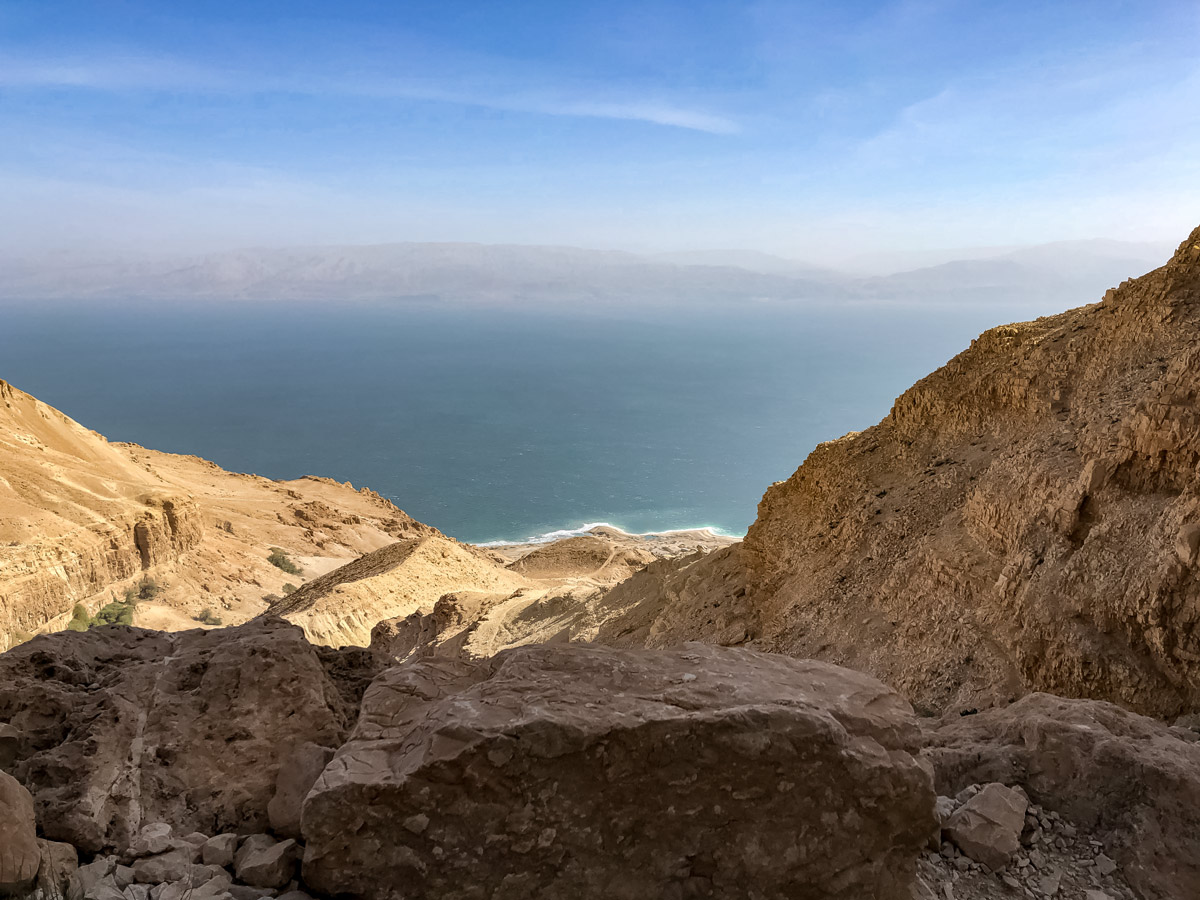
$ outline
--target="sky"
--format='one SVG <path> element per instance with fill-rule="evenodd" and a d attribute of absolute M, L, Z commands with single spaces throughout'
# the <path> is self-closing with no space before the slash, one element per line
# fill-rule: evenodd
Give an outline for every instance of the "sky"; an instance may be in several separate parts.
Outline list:
<path fill-rule="evenodd" d="M 808 2 L 520 2 L 308 2 L 184 2 L 0 0 L 0 247 L 6 254 L 178 253 L 263 245 L 437 241 L 562 244 L 646 251 L 748 247 L 824 265 L 868 252 L 1022 244 L 1097 237 L 1178 242 L 1200 221 L 1200 2 L 1094 0 L 986 3 L 948 0 Z"/>

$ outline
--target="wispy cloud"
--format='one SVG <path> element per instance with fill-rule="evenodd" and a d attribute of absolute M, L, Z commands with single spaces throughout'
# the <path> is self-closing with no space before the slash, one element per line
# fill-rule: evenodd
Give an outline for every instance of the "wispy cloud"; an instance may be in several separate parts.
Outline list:
<path fill-rule="evenodd" d="M 101 92 L 156 91 L 247 94 L 284 92 L 317 96 L 342 96 L 432 102 L 542 115 L 635 121 L 714 134 L 736 134 L 741 128 L 732 118 L 694 107 L 638 95 L 614 95 L 611 90 L 599 87 L 565 91 L 552 85 L 505 86 L 501 77 L 498 86 L 484 87 L 458 77 L 452 87 L 439 84 L 435 78 L 408 79 L 388 76 L 359 77 L 298 75 L 277 75 L 240 69 L 221 69 L 173 59 L 153 58 L 133 54 L 51 60 L 27 60 L 0 56 L 0 87 L 29 90 L 68 88 Z"/>

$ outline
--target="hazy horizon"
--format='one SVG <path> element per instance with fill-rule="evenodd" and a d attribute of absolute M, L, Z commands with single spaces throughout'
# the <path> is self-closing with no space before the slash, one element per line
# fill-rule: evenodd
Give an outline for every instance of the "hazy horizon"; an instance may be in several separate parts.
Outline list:
<path fill-rule="evenodd" d="M 0 241 L 8 254 L 193 254 L 252 247 L 431 242 L 555 244 L 648 253 L 753 249 L 818 266 L 847 266 L 861 258 L 954 258 L 953 250 L 1014 247 L 1092 238 L 1173 243 L 1193 227 L 1200 204 L 1200 119 L 1186 112 L 1200 107 L 1200 8 L 1189 2 L 962 5 L 932 0 L 841 4 L 750 3 L 478 4 L 208 4 L 202 13 L 131 0 L 125 2 L 7 3 L 0 12 L 0 189 Z"/>

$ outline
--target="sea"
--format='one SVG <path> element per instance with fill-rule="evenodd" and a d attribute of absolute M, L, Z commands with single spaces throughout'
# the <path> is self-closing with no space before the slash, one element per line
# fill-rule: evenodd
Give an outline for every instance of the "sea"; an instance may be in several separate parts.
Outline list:
<path fill-rule="evenodd" d="M 225 468 L 284 480 L 312 473 L 375 489 L 414 517 L 466 542 L 484 543 L 550 539 L 604 522 L 635 534 L 704 527 L 732 535 L 744 535 L 766 487 L 791 475 L 816 444 L 879 422 L 900 392 L 967 346 L 981 330 L 1030 314 L 1002 304 L 970 307 L 793 306 L 744 304 L 720 309 L 680 309 L 476 308 L 435 302 L 262 304 L 230 303 L 9 304 L 0 310 L 0 376 L 113 440 L 207 458 Z"/>

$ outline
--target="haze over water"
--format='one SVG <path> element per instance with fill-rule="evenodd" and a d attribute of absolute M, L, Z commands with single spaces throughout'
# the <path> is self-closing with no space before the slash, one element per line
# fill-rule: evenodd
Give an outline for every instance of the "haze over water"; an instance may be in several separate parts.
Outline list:
<path fill-rule="evenodd" d="M 609 522 L 634 533 L 705 526 L 740 535 L 754 519 L 757 502 L 769 483 L 788 477 L 817 443 L 873 424 L 887 413 L 896 394 L 964 348 L 982 329 L 1021 316 L 1010 310 L 763 309 L 684 315 L 652 312 L 610 318 L 410 305 L 155 307 L 142 304 L 95 309 L 8 309 L 0 343 L 4 378 L 110 438 L 208 458 L 225 468 L 281 479 L 316 473 L 376 490 L 418 519 L 465 541 L 518 540 L 591 522 Z"/>

